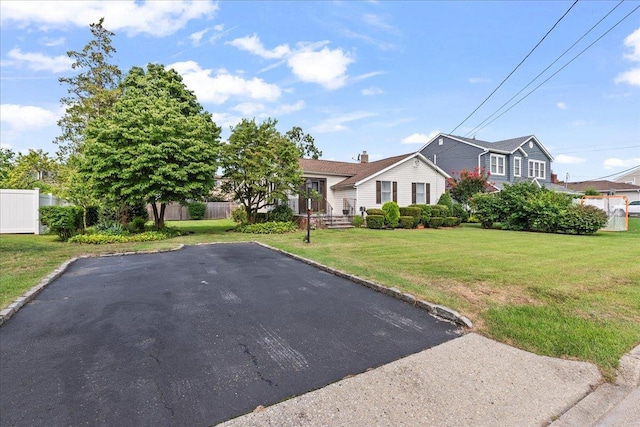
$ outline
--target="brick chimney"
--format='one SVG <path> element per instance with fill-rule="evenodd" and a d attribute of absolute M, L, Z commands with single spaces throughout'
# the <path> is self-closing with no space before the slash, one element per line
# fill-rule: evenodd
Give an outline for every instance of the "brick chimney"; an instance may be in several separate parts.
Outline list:
<path fill-rule="evenodd" d="M 367 151 L 365 151 L 363 150 L 362 154 L 361 154 L 358 156 L 360 161 L 360 163 L 368 163 L 369 155 L 368 157 Z"/>
<path fill-rule="evenodd" d="M 551 173 L 551 183 L 556 184 L 560 183 L 558 181 L 558 179 L 557 174 Z"/>

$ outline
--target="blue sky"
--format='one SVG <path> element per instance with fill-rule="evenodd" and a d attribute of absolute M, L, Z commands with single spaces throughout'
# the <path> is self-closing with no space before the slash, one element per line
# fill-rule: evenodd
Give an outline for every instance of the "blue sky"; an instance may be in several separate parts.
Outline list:
<path fill-rule="evenodd" d="M 436 2 L 406 1 L 223 2 L 61 1 L 1 1 L 1 47 L 0 58 L 1 144 L 16 151 L 41 148 L 54 154 L 57 148 L 51 141 L 60 133 L 55 123 L 62 113 L 59 100 L 67 90 L 57 82 L 59 77 L 73 75 L 66 51 L 81 50 L 90 39 L 89 24 L 105 17 L 104 27 L 116 33 L 112 44 L 117 50 L 113 61 L 124 71 L 152 62 L 174 67 L 228 137 L 229 129 L 242 118 L 277 118 L 281 132 L 297 125 L 313 135 L 325 159 L 349 161 L 366 149 L 372 160 L 415 151 L 438 131 L 464 136 L 493 141 L 534 134 L 555 157 L 551 168 L 559 177 L 577 181 L 610 176 L 640 164 L 640 9 L 634 12 L 589 49 L 508 112 L 479 130 L 475 129 L 616 6 L 616 1 L 579 1 L 505 84 L 466 123 L 459 124 L 491 93 L 570 7 L 574 1 Z M 524 96 L 640 5 L 639 1 L 624 1 L 588 35 L 513 101 Z"/>

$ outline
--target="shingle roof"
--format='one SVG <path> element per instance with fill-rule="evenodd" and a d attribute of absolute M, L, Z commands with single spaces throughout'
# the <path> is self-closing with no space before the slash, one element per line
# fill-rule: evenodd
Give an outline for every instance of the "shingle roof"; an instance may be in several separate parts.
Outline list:
<path fill-rule="evenodd" d="M 332 186 L 331 188 L 338 188 L 350 186 L 410 156 L 415 153 L 410 153 L 402 155 L 391 157 L 376 161 L 365 163 L 353 163 L 322 160 L 308 159 L 300 159 L 300 164 L 303 171 L 308 174 L 313 172 L 325 174 L 338 175 L 349 177 L 344 180 Z"/>
<path fill-rule="evenodd" d="M 491 150 L 496 151 L 513 152 L 519 148 L 522 144 L 534 136 L 532 135 L 526 136 L 504 140 L 500 141 L 492 142 L 469 138 L 453 135 L 445 135 L 459 140 L 485 148 Z"/>
<path fill-rule="evenodd" d="M 594 188 L 598 191 L 619 190 L 640 190 L 640 186 L 636 185 L 619 182 L 604 180 L 599 180 L 595 181 L 584 181 L 580 182 L 566 183 L 567 187 L 576 191 L 584 191 L 588 188 Z"/>

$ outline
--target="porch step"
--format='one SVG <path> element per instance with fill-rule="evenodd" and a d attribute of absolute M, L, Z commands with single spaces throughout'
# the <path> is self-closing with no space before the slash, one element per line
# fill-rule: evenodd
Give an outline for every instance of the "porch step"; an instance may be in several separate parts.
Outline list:
<path fill-rule="evenodd" d="M 327 228 L 332 229 L 344 229 L 353 228 L 352 221 L 352 217 L 348 216 L 341 216 L 337 215 L 339 216 L 333 216 L 332 218 L 332 222 L 331 224 L 327 226 Z"/>

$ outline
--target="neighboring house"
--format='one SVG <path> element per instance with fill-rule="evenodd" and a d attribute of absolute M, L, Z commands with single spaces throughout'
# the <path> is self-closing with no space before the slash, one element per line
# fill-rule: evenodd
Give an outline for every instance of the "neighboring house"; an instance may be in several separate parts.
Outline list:
<path fill-rule="evenodd" d="M 535 180 L 539 185 L 543 185 L 547 188 L 556 188 L 552 183 L 551 168 L 552 156 L 539 140 L 533 135 L 493 142 L 485 141 L 440 133 L 424 145 L 419 151 L 424 156 L 440 168 L 450 173 L 454 172 L 459 173 L 462 169 L 473 170 L 477 167 L 490 173 L 490 180 L 497 189 L 501 189 L 503 184 Z"/>
<path fill-rule="evenodd" d="M 623 175 L 616 179 L 616 182 L 618 182 L 636 185 L 640 185 L 640 165 L 638 165 L 638 166 L 632 169 L 627 173 Z"/>
<path fill-rule="evenodd" d="M 640 200 L 640 185 L 635 185 L 622 182 L 609 181 L 605 180 L 599 180 L 595 181 L 569 182 L 564 185 L 569 189 L 574 191 L 583 193 L 590 188 L 594 189 L 603 195 L 607 195 L 626 196 L 629 202 Z"/>
<path fill-rule="evenodd" d="M 313 200 L 312 207 L 314 213 L 322 213 L 334 215 L 353 215 L 359 213 L 361 208 L 380 208 L 386 201 L 396 201 L 401 207 L 416 203 L 435 204 L 445 190 L 446 179 L 450 176 L 419 153 L 407 154 L 370 162 L 366 151 L 359 156 L 360 163 L 343 162 L 311 159 L 299 159 L 305 182 L 309 178 L 313 189 L 321 195 L 323 199 Z M 303 194 L 289 203 L 297 214 L 306 213 L 306 196 Z"/>

